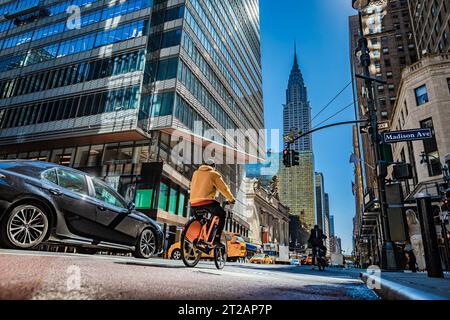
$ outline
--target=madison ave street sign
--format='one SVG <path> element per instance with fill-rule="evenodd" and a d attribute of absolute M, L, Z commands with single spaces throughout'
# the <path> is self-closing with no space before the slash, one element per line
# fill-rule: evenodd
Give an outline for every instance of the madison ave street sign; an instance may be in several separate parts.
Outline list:
<path fill-rule="evenodd" d="M 400 131 L 392 132 L 386 132 L 383 134 L 384 138 L 384 142 L 390 144 L 408 141 L 412 141 L 430 139 L 433 137 L 431 129 L 413 129 L 411 130 Z"/>

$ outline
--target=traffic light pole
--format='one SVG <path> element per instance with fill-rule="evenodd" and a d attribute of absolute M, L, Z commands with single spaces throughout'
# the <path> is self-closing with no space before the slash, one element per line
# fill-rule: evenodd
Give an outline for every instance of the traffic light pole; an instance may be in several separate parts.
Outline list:
<path fill-rule="evenodd" d="M 359 14 L 360 32 L 359 47 L 361 55 L 360 59 L 363 70 L 363 76 L 358 76 L 359 78 L 363 78 L 365 82 L 366 97 L 368 110 L 369 110 L 369 121 L 372 145 L 375 161 L 377 165 L 377 170 L 376 174 L 379 193 L 379 197 L 381 214 L 383 239 L 382 258 L 382 269 L 387 270 L 396 270 L 397 266 L 393 242 L 392 242 L 387 210 L 385 170 L 383 168 L 384 164 L 382 160 L 380 145 L 381 141 L 378 128 L 378 119 L 373 92 L 373 84 L 376 80 L 371 78 L 370 67 L 371 62 L 370 53 L 368 46 L 368 41 L 365 37 L 363 31 L 362 15 L 360 11 Z"/>
<path fill-rule="evenodd" d="M 304 137 L 312 134 L 319 131 L 333 127 L 352 124 L 356 124 L 367 123 L 367 120 L 358 120 L 354 121 L 349 121 L 336 123 L 323 126 L 298 135 L 297 137 L 293 138 L 286 142 L 286 146 L 283 152 L 283 162 L 286 167 L 290 167 L 298 165 L 298 153 L 291 149 L 291 145 L 300 139 Z"/>

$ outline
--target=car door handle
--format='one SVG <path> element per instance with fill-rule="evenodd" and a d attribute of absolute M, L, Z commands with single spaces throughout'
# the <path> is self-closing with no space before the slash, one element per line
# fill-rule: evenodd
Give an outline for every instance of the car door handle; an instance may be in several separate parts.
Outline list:
<path fill-rule="evenodd" d="M 106 211 L 107 210 L 106 207 L 102 206 L 103 205 L 98 205 L 97 208 L 101 211 Z"/>
<path fill-rule="evenodd" d="M 54 189 L 50 189 L 49 192 L 54 195 L 57 196 L 61 196 L 63 194 L 60 190 Z"/>

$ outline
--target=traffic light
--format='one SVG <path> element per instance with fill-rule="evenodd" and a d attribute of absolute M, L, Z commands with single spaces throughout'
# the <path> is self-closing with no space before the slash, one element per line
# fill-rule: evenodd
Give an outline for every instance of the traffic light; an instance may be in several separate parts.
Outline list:
<path fill-rule="evenodd" d="M 300 164 L 300 153 L 294 150 L 291 150 L 292 156 L 291 155 L 292 162 L 292 166 L 299 166 Z"/>
<path fill-rule="evenodd" d="M 283 152 L 283 163 L 286 168 L 292 167 L 291 166 L 291 151 L 286 149 Z"/>
<path fill-rule="evenodd" d="M 283 163 L 286 168 L 287 168 L 300 165 L 300 153 L 294 150 L 289 150 L 287 149 L 283 151 Z"/>

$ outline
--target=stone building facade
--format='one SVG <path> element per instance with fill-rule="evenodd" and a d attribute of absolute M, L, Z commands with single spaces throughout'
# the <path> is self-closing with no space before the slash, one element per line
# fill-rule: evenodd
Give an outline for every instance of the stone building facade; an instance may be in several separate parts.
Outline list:
<path fill-rule="evenodd" d="M 289 246 L 289 208 L 281 203 L 276 193 L 261 187 L 261 185 L 257 179 L 246 179 L 246 197 L 245 201 L 246 207 L 246 219 L 250 229 L 248 236 L 250 242 L 254 244 L 260 245 L 272 243 L 282 246 Z"/>

